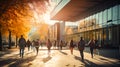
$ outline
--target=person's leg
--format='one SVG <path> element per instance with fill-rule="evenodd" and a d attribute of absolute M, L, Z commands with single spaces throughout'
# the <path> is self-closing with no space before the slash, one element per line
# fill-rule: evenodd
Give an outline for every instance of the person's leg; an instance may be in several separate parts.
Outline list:
<path fill-rule="evenodd" d="M 37 47 L 37 54 L 38 56 L 39 47 Z"/>
<path fill-rule="evenodd" d="M 48 54 L 50 54 L 50 48 L 48 46 Z"/>
<path fill-rule="evenodd" d="M 22 50 L 22 57 L 23 59 L 24 52 L 24 48 L 20 50 Z"/>
<path fill-rule="evenodd" d="M 80 51 L 80 52 L 82 60 L 83 61 L 84 61 L 84 57 L 83 50 Z"/>
<path fill-rule="evenodd" d="M 73 48 L 71 48 L 71 54 L 73 54 Z"/>
<path fill-rule="evenodd" d="M 22 56 L 21 47 L 19 50 L 20 58 Z"/>
<path fill-rule="evenodd" d="M 35 47 L 36 51 L 36 56 L 38 53 L 38 49 L 39 48 Z"/>
<path fill-rule="evenodd" d="M 91 56 L 93 59 L 93 48 L 90 48 Z"/>
<path fill-rule="evenodd" d="M 28 47 L 28 52 L 29 50 L 29 45 Z"/>

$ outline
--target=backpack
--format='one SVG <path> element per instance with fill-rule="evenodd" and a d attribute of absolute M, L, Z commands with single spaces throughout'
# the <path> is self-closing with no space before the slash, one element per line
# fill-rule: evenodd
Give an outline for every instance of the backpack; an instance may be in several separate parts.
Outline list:
<path fill-rule="evenodd" d="M 96 45 L 94 41 L 90 41 L 89 46 L 93 48 L 95 48 L 95 44 Z"/>
<path fill-rule="evenodd" d="M 80 42 L 79 40 L 78 47 L 79 50 L 84 50 L 85 44 L 85 43 L 82 39 Z"/>

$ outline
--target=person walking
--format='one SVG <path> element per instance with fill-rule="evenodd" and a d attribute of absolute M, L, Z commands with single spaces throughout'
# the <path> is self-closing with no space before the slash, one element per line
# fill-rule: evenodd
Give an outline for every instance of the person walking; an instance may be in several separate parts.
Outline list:
<path fill-rule="evenodd" d="M 38 38 L 35 42 L 34 46 L 36 49 L 36 55 L 38 55 L 39 47 L 39 40 Z"/>
<path fill-rule="evenodd" d="M 28 52 L 30 49 L 31 43 L 29 39 L 27 41 Z"/>
<path fill-rule="evenodd" d="M 50 50 L 52 46 L 52 44 L 49 38 L 46 44 L 46 45 L 48 49 L 48 54 L 50 54 Z"/>
<path fill-rule="evenodd" d="M 99 54 L 99 47 L 100 49 L 99 41 L 97 40 L 95 40 L 95 46 L 94 51 L 98 56 Z"/>
<path fill-rule="evenodd" d="M 54 49 L 56 49 L 56 40 L 54 40 Z"/>
<path fill-rule="evenodd" d="M 19 40 L 19 45 L 20 53 L 20 57 L 22 57 L 23 58 L 25 46 L 26 45 L 26 41 L 24 37 L 23 36 L 22 34 L 21 37 Z"/>
<path fill-rule="evenodd" d="M 38 41 L 41 48 L 42 48 L 42 41 L 40 40 Z"/>
<path fill-rule="evenodd" d="M 71 54 L 73 54 L 73 50 L 74 46 L 73 40 L 71 40 L 70 43 L 70 48 Z"/>
<path fill-rule="evenodd" d="M 59 41 L 57 39 L 57 48 L 59 51 L 60 44 L 59 46 Z"/>
<path fill-rule="evenodd" d="M 88 44 L 90 48 L 91 58 L 93 58 L 93 51 L 95 47 L 95 41 L 96 40 L 92 39 L 88 42 Z"/>
<path fill-rule="evenodd" d="M 78 43 L 78 49 L 79 49 L 82 60 L 83 62 L 84 60 L 84 56 L 83 52 L 85 47 L 85 40 L 84 42 L 83 37 L 80 37 L 80 41 Z"/>
<path fill-rule="evenodd" d="M 33 50 L 35 53 L 35 40 L 32 41 L 31 50 Z"/>
<path fill-rule="evenodd" d="M 62 50 L 63 42 L 61 39 L 60 44 L 60 50 Z"/>

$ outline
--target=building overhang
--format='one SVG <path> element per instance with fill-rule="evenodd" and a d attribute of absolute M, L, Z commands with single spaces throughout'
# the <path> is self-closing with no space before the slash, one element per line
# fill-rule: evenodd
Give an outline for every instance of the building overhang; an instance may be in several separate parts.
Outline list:
<path fill-rule="evenodd" d="M 71 22 L 77 21 L 84 18 L 89 15 L 92 14 L 94 14 L 92 12 L 96 13 L 95 12 L 101 11 L 98 9 L 101 8 L 99 9 L 104 8 L 107 6 L 111 6 L 117 3 L 120 3 L 119 0 L 71 0 L 60 10 L 58 11 L 60 12 L 55 13 L 55 8 L 51 13 L 51 20 L 66 21 L 73 21 Z M 58 9 L 57 6 L 56 8 Z"/>

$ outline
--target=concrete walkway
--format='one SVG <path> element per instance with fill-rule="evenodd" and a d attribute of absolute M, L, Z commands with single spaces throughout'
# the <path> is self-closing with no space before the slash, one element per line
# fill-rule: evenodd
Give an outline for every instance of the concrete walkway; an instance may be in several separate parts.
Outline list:
<path fill-rule="evenodd" d="M 91 58 L 91 55 L 89 53 L 85 52 L 84 53 L 85 57 L 85 61 L 83 62 L 82 63 L 81 58 L 78 50 L 74 50 L 74 51 L 73 55 L 70 54 L 70 50 L 61 50 L 63 51 L 55 50 L 51 50 L 51 52 L 49 56 L 46 48 L 42 48 L 44 49 L 39 49 L 39 53 L 40 54 L 36 55 L 36 52 L 32 51 L 34 50 L 28 51 L 29 50 L 25 49 L 25 54 L 23 59 L 19 57 L 19 49 L 12 49 L 7 51 L 1 52 L 0 53 L 0 67 L 119 67 L 120 65 L 120 60 L 111 58 L 104 57 L 99 55 L 95 55 L 94 58 Z"/>

